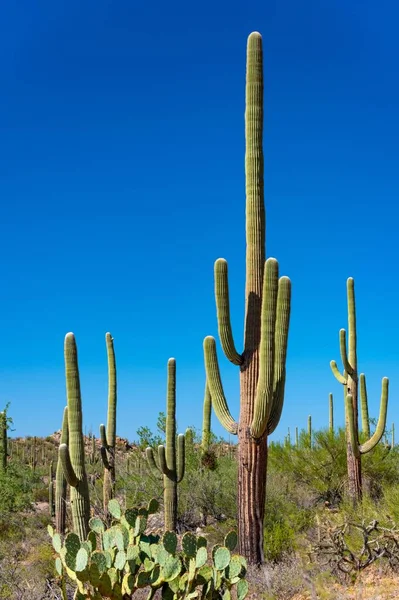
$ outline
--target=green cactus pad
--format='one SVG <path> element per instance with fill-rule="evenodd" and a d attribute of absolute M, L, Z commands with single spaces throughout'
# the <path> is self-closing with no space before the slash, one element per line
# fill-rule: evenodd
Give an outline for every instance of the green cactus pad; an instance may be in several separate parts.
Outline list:
<path fill-rule="evenodd" d="M 76 560 L 75 569 L 78 572 L 84 571 L 86 569 L 88 562 L 89 556 L 87 551 L 85 547 L 81 547 L 78 552 L 76 556 Z"/>
<path fill-rule="evenodd" d="M 147 521 L 146 517 L 141 515 L 137 516 L 133 532 L 134 537 L 136 537 L 143 533 L 144 533 L 145 530 L 147 525 Z"/>
<path fill-rule="evenodd" d="M 212 558 L 214 561 L 215 554 L 217 550 L 221 547 L 222 547 L 221 545 L 217 544 L 215 544 L 212 549 Z"/>
<path fill-rule="evenodd" d="M 125 541 L 128 542 L 128 539 L 124 538 L 123 532 L 119 529 L 114 530 L 114 541 L 116 546 L 119 551 L 123 551 L 128 544 L 126 543 L 125 545 Z"/>
<path fill-rule="evenodd" d="M 244 600 L 248 593 L 248 587 L 249 589 L 248 583 L 246 580 L 242 579 L 237 584 L 237 600 Z"/>
<path fill-rule="evenodd" d="M 96 535 L 94 531 L 90 531 L 87 538 L 88 541 L 91 545 L 92 552 L 96 550 L 97 546 L 97 540 Z"/>
<path fill-rule="evenodd" d="M 81 543 L 79 537 L 74 533 L 70 533 L 66 536 L 65 541 L 65 547 L 67 551 L 67 552 L 76 557 L 77 554 L 81 546 Z"/>
<path fill-rule="evenodd" d="M 177 546 L 177 537 L 175 533 L 171 531 L 166 531 L 168 532 L 165 532 L 162 538 L 162 542 L 165 549 L 165 550 L 171 554 L 175 554 Z"/>
<path fill-rule="evenodd" d="M 155 564 L 150 558 L 146 557 L 145 557 L 143 565 L 144 571 L 149 572 L 153 570 Z"/>
<path fill-rule="evenodd" d="M 163 586 L 162 589 L 162 600 L 174 600 L 175 597 L 174 594 L 170 588 L 166 586 Z"/>
<path fill-rule="evenodd" d="M 138 588 L 142 588 L 146 587 L 151 584 L 151 574 L 148 572 L 143 571 L 139 572 L 136 578 L 135 586 Z"/>
<path fill-rule="evenodd" d="M 112 587 L 118 582 L 119 576 L 116 569 L 113 567 L 109 569 L 108 568 L 108 573 L 111 583 Z"/>
<path fill-rule="evenodd" d="M 201 568 L 206 563 L 207 559 L 207 551 L 205 547 L 199 547 L 196 553 L 195 565 L 197 569 Z"/>
<path fill-rule="evenodd" d="M 234 554 L 231 558 L 226 574 L 229 579 L 231 580 L 240 575 L 241 572 L 243 568 L 243 566 L 241 562 L 240 557 Z"/>
<path fill-rule="evenodd" d="M 123 549 L 117 552 L 114 563 L 115 568 L 122 571 L 126 563 L 127 557 L 126 559 L 126 554 Z"/>
<path fill-rule="evenodd" d="M 103 552 L 106 560 L 106 565 L 108 569 L 111 568 L 113 561 L 113 556 L 111 552 L 112 551 L 107 550 Z"/>
<path fill-rule="evenodd" d="M 63 569 L 61 560 L 58 556 L 55 561 L 55 568 L 58 575 L 62 576 L 63 574 Z"/>
<path fill-rule="evenodd" d="M 126 510 L 124 516 L 125 519 L 130 526 L 133 527 L 135 526 L 136 520 L 138 514 L 138 510 L 134 508 L 132 508 Z"/>
<path fill-rule="evenodd" d="M 91 562 L 96 565 L 99 571 L 100 575 L 101 575 L 106 571 L 107 567 L 107 561 L 105 553 L 99 551 L 95 551 L 91 556 Z"/>
<path fill-rule="evenodd" d="M 90 565 L 89 569 L 90 581 L 91 582 L 93 586 L 98 586 L 101 574 L 97 565 L 98 564 L 96 564 L 92 562 Z"/>
<path fill-rule="evenodd" d="M 124 575 L 124 577 L 122 581 L 122 593 L 125 594 L 132 595 L 134 590 L 134 587 L 135 579 L 132 574 L 128 574 L 130 573 Z"/>
<path fill-rule="evenodd" d="M 179 590 L 180 578 L 181 580 L 180 576 L 177 576 L 176 578 L 169 582 L 168 583 L 169 588 L 175 593 L 177 593 Z"/>
<path fill-rule="evenodd" d="M 237 532 L 233 530 L 229 532 L 228 532 L 224 540 L 224 544 L 231 552 L 234 551 L 237 546 L 238 540 Z"/>
<path fill-rule="evenodd" d="M 101 577 L 98 585 L 98 589 L 102 596 L 110 597 L 112 593 L 112 586 L 110 578 L 108 574 L 109 573 L 104 573 Z"/>
<path fill-rule="evenodd" d="M 119 502 L 115 499 L 111 499 L 108 504 L 108 510 L 112 517 L 119 520 L 121 517 L 121 508 Z"/>
<path fill-rule="evenodd" d="M 166 561 L 162 569 L 163 576 L 165 581 L 171 581 L 177 577 L 180 573 L 182 566 L 180 559 L 177 557 L 169 556 Z"/>
<path fill-rule="evenodd" d="M 70 552 L 67 551 L 65 554 L 65 560 L 64 558 L 65 566 L 73 572 L 75 572 L 76 560 L 76 554 L 74 554 Z"/>
<path fill-rule="evenodd" d="M 231 556 L 229 549 L 226 547 L 219 547 L 215 552 L 213 557 L 214 563 L 215 568 L 219 571 L 223 570 L 228 566 L 230 562 Z"/>
<path fill-rule="evenodd" d="M 189 574 L 185 573 L 180 577 L 179 586 L 179 590 L 184 591 L 185 588 L 188 580 L 188 575 Z"/>
<path fill-rule="evenodd" d="M 182 548 L 187 557 L 191 558 L 195 558 L 197 549 L 197 540 L 194 534 L 190 533 L 191 532 L 187 532 L 183 535 L 182 540 Z"/>
<path fill-rule="evenodd" d="M 162 566 L 164 566 L 167 559 L 169 558 L 170 554 L 164 547 L 160 547 L 157 553 L 156 558 L 157 562 Z"/>
<path fill-rule="evenodd" d="M 227 589 L 226 589 L 223 594 L 223 600 L 231 600 L 231 594 L 229 590 Z"/>
<path fill-rule="evenodd" d="M 48 533 L 51 538 L 52 538 L 54 534 L 54 530 L 52 526 L 50 525 L 48 525 L 47 528 Z"/>
<path fill-rule="evenodd" d="M 205 537 L 201 536 L 200 535 L 197 539 L 197 548 L 204 547 L 206 548 L 207 546 L 207 539 Z"/>
<path fill-rule="evenodd" d="M 61 550 L 62 544 L 60 535 L 57 533 L 55 535 L 54 533 L 52 540 L 52 544 L 54 549 L 58 554 Z"/>
<path fill-rule="evenodd" d="M 89 524 L 90 529 L 94 532 L 100 534 L 104 532 L 105 531 L 105 527 L 103 522 L 99 518 L 95 517 L 94 517 L 90 519 Z"/>
<path fill-rule="evenodd" d="M 202 585 L 203 585 L 208 582 L 212 579 L 213 571 L 212 567 L 205 565 L 199 569 L 198 574 L 198 583 Z"/>
<path fill-rule="evenodd" d="M 131 544 L 129 545 L 128 546 L 126 552 L 128 561 L 135 560 L 138 558 L 140 551 L 139 546 Z"/>
<path fill-rule="evenodd" d="M 152 498 L 149 502 L 147 508 L 148 515 L 149 514 L 155 514 L 159 509 L 159 503 L 157 499 L 156 498 Z"/>

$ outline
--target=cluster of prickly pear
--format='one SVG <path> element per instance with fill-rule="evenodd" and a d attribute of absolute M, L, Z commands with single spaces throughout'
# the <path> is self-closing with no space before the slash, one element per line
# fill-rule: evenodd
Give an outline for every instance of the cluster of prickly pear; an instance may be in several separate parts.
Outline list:
<path fill-rule="evenodd" d="M 206 538 L 187 533 L 182 538 L 182 550 L 177 552 L 178 538 L 174 532 L 166 532 L 161 539 L 157 536 L 145 535 L 148 515 L 158 510 L 158 503 L 155 499 L 151 500 L 147 508 L 129 508 L 123 513 L 118 502 L 113 498 L 109 503 L 108 510 L 112 518 L 111 528 L 107 529 L 101 519 L 95 517 L 90 520 L 90 531 L 85 542 L 81 542 L 76 534 L 70 533 L 64 539 L 49 526 L 48 530 L 56 553 L 56 568 L 65 588 L 65 574 L 78 586 L 74 597 L 80 600 L 91 598 L 98 599 L 105 597 L 115 600 L 130 599 L 139 588 L 150 588 L 149 598 L 153 597 L 157 590 L 162 590 L 162 597 L 177 600 L 188 598 L 222 598 L 230 600 L 232 588 L 236 588 L 237 600 L 243 600 L 248 592 L 248 585 L 245 579 L 246 563 L 243 557 L 232 554 L 237 542 L 237 536 L 233 531 L 227 535 L 223 546 L 214 546 L 208 558 Z"/>

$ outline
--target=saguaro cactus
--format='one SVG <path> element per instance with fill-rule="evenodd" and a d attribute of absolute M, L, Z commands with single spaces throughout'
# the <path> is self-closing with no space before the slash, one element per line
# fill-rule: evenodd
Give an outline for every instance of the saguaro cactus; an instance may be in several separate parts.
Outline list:
<path fill-rule="evenodd" d="M 86 538 L 89 530 L 88 524 L 90 516 L 90 505 L 88 484 L 85 466 L 85 453 L 82 429 L 82 412 L 81 397 L 77 350 L 75 338 L 73 333 L 68 333 L 65 338 L 65 344 L 64 348 L 68 411 L 68 429 L 69 441 L 68 445 L 64 443 L 60 444 L 59 453 L 65 478 L 71 489 L 70 499 L 74 531 L 83 542 Z"/>
<path fill-rule="evenodd" d="M 63 470 L 60 456 L 58 456 L 56 471 L 55 490 L 55 521 L 56 531 L 63 534 L 65 533 L 66 519 L 67 482 Z M 60 444 L 68 445 L 69 440 L 68 431 L 68 407 L 64 407 Z"/>
<path fill-rule="evenodd" d="M 382 388 L 379 417 L 375 433 L 370 437 L 366 383 L 364 374 L 360 374 L 360 388 L 362 423 L 363 432 L 366 439 L 363 443 L 359 443 L 358 416 L 358 386 L 359 380 L 357 362 L 357 339 L 354 282 L 353 278 L 347 279 L 348 327 L 348 350 L 347 352 L 346 329 L 340 329 L 340 352 L 344 370 L 340 373 L 335 361 L 331 361 L 330 366 L 335 377 L 344 387 L 347 455 L 348 485 L 348 492 L 351 499 L 355 502 L 361 498 L 362 494 L 361 463 L 361 455 L 373 449 L 380 440 L 385 430 L 388 399 L 388 378 L 384 377 L 382 381 Z"/>
<path fill-rule="evenodd" d="M 263 70 L 262 39 L 260 33 L 254 32 L 248 37 L 247 53 L 246 100 L 245 123 L 246 147 L 245 167 L 246 177 L 246 272 L 244 350 L 241 354 L 236 350 L 230 320 L 227 262 L 223 259 L 218 259 L 215 264 L 215 290 L 219 336 L 226 357 L 234 364 L 240 366 L 240 416 L 238 424 L 231 416 L 221 382 L 214 338 L 209 336 L 204 341 L 205 364 L 208 383 L 215 413 L 228 432 L 238 435 L 238 503 L 239 551 L 252 563 L 263 563 L 263 529 L 266 483 L 267 451 L 267 436 L 273 432 L 280 419 L 284 396 L 286 355 L 290 309 L 291 284 L 287 277 L 279 278 L 277 261 L 273 258 L 265 259 L 265 221 L 263 167 Z"/>
<path fill-rule="evenodd" d="M 7 461 L 8 449 L 7 445 L 8 441 L 7 434 L 7 414 L 5 409 L 3 412 L 0 412 L 0 425 L 1 447 L 1 469 L 5 472 L 7 468 Z"/>
<path fill-rule="evenodd" d="M 52 518 L 55 516 L 54 489 L 53 472 L 53 464 L 51 460 L 49 468 L 49 488 L 48 486 L 49 494 L 49 513 Z"/>
<path fill-rule="evenodd" d="M 103 500 L 104 512 L 107 513 L 109 500 L 114 497 L 115 489 L 115 454 L 116 432 L 116 416 L 117 394 L 116 366 L 113 339 L 110 333 L 106 333 L 106 341 L 108 364 L 108 400 L 107 431 L 104 425 L 100 425 L 101 447 L 101 455 L 104 467 Z"/>
<path fill-rule="evenodd" d="M 208 384 L 206 381 L 203 408 L 203 413 L 202 434 L 202 438 L 201 449 L 203 453 L 208 452 L 209 448 L 210 441 L 211 427 L 211 410 L 212 406 L 210 393 Z"/>
<path fill-rule="evenodd" d="M 334 412 L 333 399 L 333 395 L 331 392 L 329 395 L 329 429 L 330 433 L 334 434 Z"/>
<path fill-rule="evenodd" d="M 172 357 L 168 362 L 167 395 L 166 438 L 166 449 L 164 445 L 158 445 L 158 450 L 159 466 L 156 464 L 153 451 L 151 447 L 146 448 L 146 453 L 149 464 L 151 468 L 154 472 L 160 471 L 163 475 L 164 483 L 164 503 L 165 531 L 173 531 L 176 529 L 177 513 L 177 484 L 184 478 L 185 464 L 185 435 L 181 433 L 178 437 L 177 449 L 176 445 L 176 361 Z"/>

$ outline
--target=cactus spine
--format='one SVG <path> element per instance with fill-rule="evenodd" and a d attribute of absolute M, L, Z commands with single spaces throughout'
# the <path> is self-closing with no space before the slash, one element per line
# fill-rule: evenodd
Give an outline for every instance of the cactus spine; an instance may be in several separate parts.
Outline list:
<path fill-rule="evenodd" d="M 152 448 L 148 447 L 146 450 L 147 459 L 151 468 L 154 472 L 160 471 L 163 475 L 164 483 L 164 518 L 165 531 L 175 531 L 177 518 L 177 484 L 184 478 L 185 464 L 185 435 L 181 433 L 178 437 L 177 449 L 176 445 L 176 361 L 172 357 L 168 362 L 167 394 L 166 437 L 166 449 L 164 445 L 158 445 L 158 450 L 159 466 L 156 464 Z"/>
<path fill-rule="evenodd" d="M 1 446 L 1 469 L 5 472 L 7 468 L 7 461 L 8 449 L 7 442 L 8 444 L 7 431 L 7 413 L 5 409 L 4 411 L 0 413 L 0 424 Z"/>
<path fill-rule="evenodd" d="M 362 428 L 366 441 L 359 443 L 358 417 L 358 386 L 359 380 L 357 362 L 357 339 L 354 282 L 353 278 L 347 279 L 348 327 L 348 349 L 347 351 L 346 329 L 340 329 L 340 352 L 344 370 L 340 373 L 335 361 L 331 361 L 330 366 L 335 377 L 344 387 L 347 454 L 348 486 L 349 495 L 353 502 L 360 500 L 362 495 L 361 460 L 361 455 L 373 449 L 380 440 L 385 430 L 388 399 L 388 388 L 389 382 L 387 378 L 383 378 L 379 417 L 375 433 L 370 437 L 366 383 L 364 374 L 360 374 L 360 392 L 362 423 Z"/>
<path fill-rule="evenodd" d="M 116 433 L 116 415 L 117 393 L 116 366 L 113 339 L 110 333 L 106 333 L 106 341 L 108 365 L 108 400 L 107 431 L 104 425 L 100 425 L 101 447 L 101 456 L 104 467 L 103 500 L 104 511 L 107 515 L 109 500 L 114 497 L 115 491 L 115 455 Z"/>
<path fill-rule="evenodd" d="M 55 492 L 55 526 L 58 533 L 64 534 L 66 525 L 66 509 L 67 487 L 67 482 L 64 475 L 60 456 L 58 456 L 56 471 Z M 66 406 L 64 409 L 61 434 L 60 444 L 68 445 L 69 440 L 68 437 L 68 409 Z"/>
<path fill-rule="evenodd" d="M 279 422 L 283 404 L 285 380 L 285 368 L 290 308 L 291 284 L 287 277 L 279 278 L 277 261 L 273 258 L 265 259 L 265 219 L 263 169 L 263 68 L 262 39 L 260 33 L 254 32 L 248 38 L 247 53 L 246 100 L 245 123 L 246 151 L 245 162 L 246 184 L 246 276 L 244 349 L 241 354 L 236 350 L 230 320 L 227 262 L 223 259 L 218 259 L 215 264 L 215 290 L 219 336 L 226 357 L 234 364 L 240 366 L 240 423 L 235 422 L 228 407 L 221 382 L 214 338 L 209 336 L 204 341 L 205 366 L 213 407 L 218 418 L 229 433 L 238 435 L 238 498 L 239 553 L 245 556 L 250 563 L 259 564 L 264 561 L 263 544 L 263 527 L 266 485 L 267 449 L 267 436 L 273 432 Z"/>
<path fill-rule="evenodd" d="M 85 452 L 82 428 L 82 412 L 80 383 L 76 342 L 73 333 L 68 333 L 65 338 L 64 350 L 68 409 L 68 444 L 62 443 L 59 448 L 59 453 L 65 478 L 71 489 L 70 499 L 74 531 L 83 542 L 86 538 L 89 530 L 88 524 L 90 516 L 90 505 L 88 485 L 85 467 Z"/>
<path fill-rule="evenodd" d="M 211 409 L 212 407 L 211 402 L 211 398 L 209 389 L 208 382 L 206 382 L 203 406 L 203 415 L 202 434 L 202 438 L 201 449 L 203 453 L 208 452 L 210 443 L 211 423 Z"/>

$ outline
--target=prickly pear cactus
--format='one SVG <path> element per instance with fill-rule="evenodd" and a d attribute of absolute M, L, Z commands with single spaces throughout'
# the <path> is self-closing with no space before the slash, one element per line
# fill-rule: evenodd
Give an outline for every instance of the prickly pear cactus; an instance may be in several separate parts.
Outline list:
<path fill-rule="evenodd" d="M 248 591 L 248 584 L 245 578 L 247 566 L 244 558 L 233 553 L 237 543 L 237 536 L 233 531 L 226 535 L 224 545 L 213 547 L 208 554 L 206 539 L 187 532 L 181 539 L 181 551 L 178 551 L 178 537 L 174 532 L 166 531 L 162 538 L 145 533 L 149 514 L 158 510 L 158 503 L 154 498 L 146 508 L 129 508 L 124 513 L 116 499 L 110 499 L 107 512 L 112 516 L 112 525 L 107 529 L 103 521 L 95 516 L 89 523 L 90 530 L 86 540 L 82 542 L 76 534 L 72 533 L 63 538 L 49 526 L 49 532 L 56 555 L 55 567 L 64 588 L 67 576 L 76 586 L 75 598 L 79 600 L 88 599 L 100 600 L 105 597 L 114 600 L 126 600 L 133 597 L 137 589 L 149 588 L 148 600 L 152 598 L 157 590 L 161 590 L 162 598 L 174 600 L 193 599 L 211 599 L 230 600 L 233 589 L 237 600 L 244 600 Z"/>

